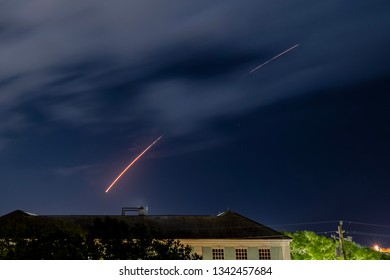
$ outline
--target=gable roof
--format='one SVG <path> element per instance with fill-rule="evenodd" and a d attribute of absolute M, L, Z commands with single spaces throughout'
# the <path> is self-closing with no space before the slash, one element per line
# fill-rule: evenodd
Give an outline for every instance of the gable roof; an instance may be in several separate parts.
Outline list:
<path fill-rule="evenodd" d="M 185 239 L 292 239 L 283 234 L 234 212 L 228 211 L 216 216 L 184 216 L 168 215 L 128 216 L 110 216 L 82 215 L 60 216 L 61 215 L 41 216 L 34 217 L 32 216 L 23 216 L 31 222 L 35 220 L 46 220 L 51 223 L 55 221 L 62 222 L 71 223 L 84 228 L 90 226 L 98 218 L 102 220 L 108 217 L 112 219 L 116 219 L 125 223 L 131 227 L 140 224 L 152 227 L 158 231 L 160 238 Z M 10 218 L 10 214 L 0 217 L 0 221 Z M 23 213 L 17 213 L 20 215 Z"/>
<path fill-rule="evenodd" d="M 6 219 L 13 218 L 17 218 L 29 216 L 37 216 L 36 214 L 27 212 L 20 210 L 16 210 L 14 211 L 9 213 L 5 215 L 0 217 L 1 219 L 5 218 Z"/>

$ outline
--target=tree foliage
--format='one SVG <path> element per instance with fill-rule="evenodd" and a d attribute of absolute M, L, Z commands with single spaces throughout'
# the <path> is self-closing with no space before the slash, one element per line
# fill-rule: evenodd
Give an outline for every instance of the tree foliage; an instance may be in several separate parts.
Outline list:
<path fill-rule="evenodd" d="M 291 243 L 291 259 L 296 260 L 330 260 L 343 259 L 343 256 L 336 256 L 336 251 L 339 245 L 339 242 L 333 239 L 318 235 L 313 232 L 307 231 L 299 231 L 294 233 L 290 233 L 286 232 L 285 234 L 294 239 Z M 344 240 L 344 246 L 347 258 L 350 260 L 375 260 L 390 259 L 390 256 L 386 254 L 378 252 L 370 248 L 366 248 L 350 241 Z"/>
<path fill-rule="evenodd" d="M 371 248 L 369 248 L 363 247 L 353 242 L 348 241 L 344 242 L 347 258 L 347 259 L 352 260 L 390 260 L 390 255 L 383 253 L 377 251 Z"/>
<path fill-rule="evenodd" d="M 294 233 L 284 233 L 293 238 L 290 249 L 291 249 L 291 258 L 297 260 L 329 260 L 336 259 L 335 252 L 337 245 L 334 240 L 321 236 L 317 235 L 313 232 L 307 231 L 302 231 Z"/>

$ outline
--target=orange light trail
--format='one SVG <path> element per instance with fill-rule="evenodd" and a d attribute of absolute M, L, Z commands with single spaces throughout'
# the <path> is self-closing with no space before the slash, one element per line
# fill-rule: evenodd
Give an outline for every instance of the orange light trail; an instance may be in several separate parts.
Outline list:
<path fill-rule="evenodd" d="M 143 153 L 144 154 L 154 145 L 162 138 L 162 135 L 159 137 L 151 144 L 142 152 L 123 170 L 111 184 L 106 190 L 105 192 L 107 193 L 115 184 L 122 176 L 137 160 L 142 157 Z"/>

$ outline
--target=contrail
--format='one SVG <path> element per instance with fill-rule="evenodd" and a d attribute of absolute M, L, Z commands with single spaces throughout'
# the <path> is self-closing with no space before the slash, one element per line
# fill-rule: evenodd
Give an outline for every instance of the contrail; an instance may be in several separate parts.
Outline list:
<path fill-rule="evenodd" d="M 297 44 L 293 46 L 288 49 L 277 55 L 265 62 L 255 68 L 245 75 L 245 76 L 248 75 L 252 74 L 254 72 L 265 65 L 274 60 L 290 51 L 299 46 L 299 44 Z"/>
<path fill-rule="evenodd" d="M 121 177 L 134 163 L 154 145 L 162 138 L 162 135 L 159 137 L 151 144 L 142 152 L 123 170 L 111 184 L 106 190 L 105 192 L 107 193 Z"/>

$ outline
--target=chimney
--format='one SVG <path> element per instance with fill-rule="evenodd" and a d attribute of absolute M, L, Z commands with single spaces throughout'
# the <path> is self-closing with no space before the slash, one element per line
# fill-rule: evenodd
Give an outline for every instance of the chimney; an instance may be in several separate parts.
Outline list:
<path fill-rule="evenodd" d="M 148 206 L 140 206 L 138 210 L 138 215 L 141 216 L 147 216 L 148 214 Z"/>

